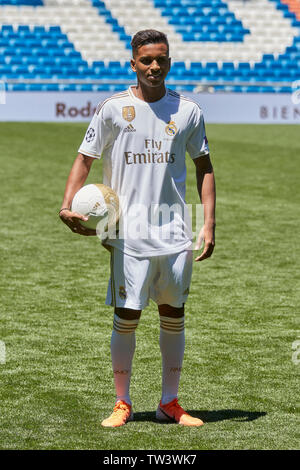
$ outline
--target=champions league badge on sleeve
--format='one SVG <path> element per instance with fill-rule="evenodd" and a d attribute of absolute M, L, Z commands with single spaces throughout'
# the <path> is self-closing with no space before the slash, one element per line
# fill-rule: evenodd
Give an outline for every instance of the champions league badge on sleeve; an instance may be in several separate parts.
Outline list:
<path fill-rule="evenodd" d="M 87 130 L 85 140 L 89 143 L 93 141 L 95 137 L 95 132 L 94 128 L 91 127 Z"/>

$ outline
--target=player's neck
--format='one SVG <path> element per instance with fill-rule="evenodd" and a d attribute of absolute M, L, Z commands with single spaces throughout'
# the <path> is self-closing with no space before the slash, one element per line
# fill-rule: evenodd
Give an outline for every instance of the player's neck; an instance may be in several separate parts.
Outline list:
<path fill-rule="evenodd" d="M 146 102 L 154 102 L 159 100 L 164 97 L 166 93 L 166 88 L 164 83 L 163 85 L 159 87 L 151 88 L 143 86 L 143 84 L 139 83 L 138 82 L 138 86 L 132 87 L 132 90 L 135 96 L 140 99 Z"/>

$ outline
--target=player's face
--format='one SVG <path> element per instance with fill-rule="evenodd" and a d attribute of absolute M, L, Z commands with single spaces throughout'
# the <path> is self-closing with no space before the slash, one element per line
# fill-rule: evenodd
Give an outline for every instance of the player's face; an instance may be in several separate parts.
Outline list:
<path fill-rule="evenodd" d="M 135 56 L 131 61 L 131 66 L 137 75 L 138 82 L 152 88 L 162 86 L 167 75 L 170 69 L 170 61 L 167 44 L 161 43 L 156 44 L 149 44 L 139 47 Z"/>

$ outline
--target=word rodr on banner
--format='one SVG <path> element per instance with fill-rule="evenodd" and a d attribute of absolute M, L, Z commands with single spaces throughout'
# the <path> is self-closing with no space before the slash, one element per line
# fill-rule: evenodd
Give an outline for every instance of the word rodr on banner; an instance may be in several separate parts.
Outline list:
<path fill-rule="evenodd" d="M 203 110 L 206 122 L 211 123 L 279 123 L 300 124 L 300 100 L 297 94 L 251 93 L 184 93 L 184 95 L 196 101 Z M 27 121 L 64 122 L 89 121 L 92 117 L 98 103 L 103 101 L 113 94 L 105 92 L 7 92 L 0 101 L 0 121 Z"/>

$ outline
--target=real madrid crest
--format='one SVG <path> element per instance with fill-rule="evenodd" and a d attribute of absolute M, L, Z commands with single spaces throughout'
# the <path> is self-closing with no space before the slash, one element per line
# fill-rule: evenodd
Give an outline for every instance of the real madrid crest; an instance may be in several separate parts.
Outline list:
<path fill-rule="evenodd" d="M 170 121 L 167 125 L 165 129 L 165 133 L 166 131 L 167 135 L 175 137 L 173 136 L 175 136 L 177 132 L 177 128 L 174 121 Z"/>
<path fill-rule="evenodd" d="M 135 117 L 135 110 L 134 106 L 126 106 L 122 108 L 122 115 L 125 120 L 129 122 L 131 122 Z"/>
<path fill-rule="evenodd" d="M 119 294 L 120 298 L 125 299 L 126 299 L 127 295 L 126 290 L 124 286 L 120 286 L 119 289 Z"/>

